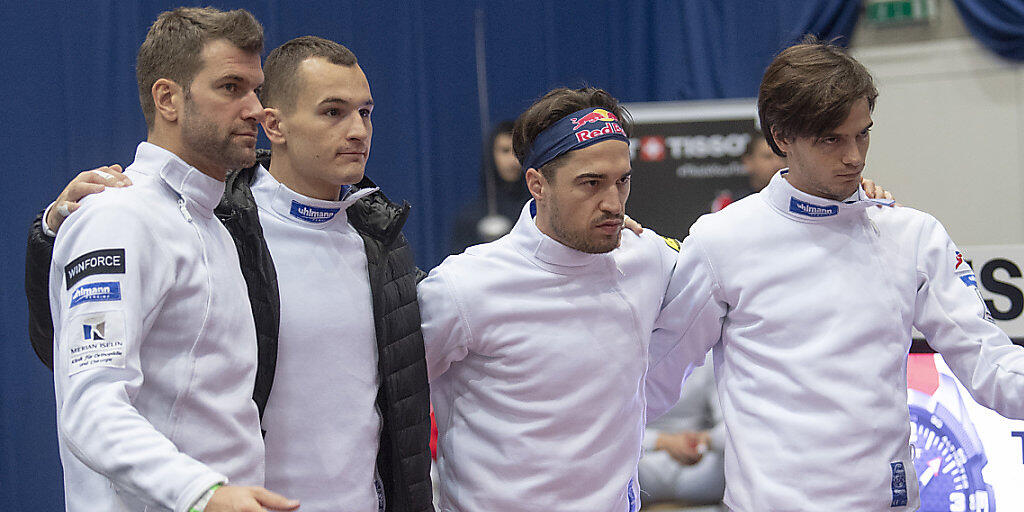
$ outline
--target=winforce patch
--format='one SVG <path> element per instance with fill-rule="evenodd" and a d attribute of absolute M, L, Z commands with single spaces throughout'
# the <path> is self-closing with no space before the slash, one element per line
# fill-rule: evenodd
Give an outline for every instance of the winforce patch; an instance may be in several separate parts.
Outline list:
<path fill-rule="evenodd" d="M 69 376 L 94 367 L 104 367 L 123 368 L 125 364 L 125 324 L 123 312 L 119 311 L 101 313 L 83 316 L 75 319 L 63 336 L 68 346 L 68 372 Z"/>
<path fill-rule="evenodd" d="M 832 205 L 826 206 L 816 205 L 799 200 L 792 196 L 789 211 L 791 212 L 810 217 L 824 217 L 833 216 L 838 214 L 838 205 Z"/>
<path fill-rule="evenodd" d="M 891 483 L 892 495 L 891 507 L 907 506 L 908 502 L 908 495 L 905 466 L 902 461 L 890 462 L 892 475 Z"/>
<path fill-rule="evenodd" d="M 293 200 L 291 203 L 290 214 L 299 219 L 307 222 L 316 223 L 322 223 L 331 220 L 340 210 L 340 208 L 325 208 L 306 205 Z"/>
<path fill-rule="evenodd" d="M 64 267 L 66 285 L 66 289 L 70 290 L 72 286 L 88 276 L 99 274 L 125 274 L 125 249 L 105 249 L 89 252 L 75 259 Z"/>
<path fill-rule="evenodd" d="M 114 301 L 121 301 L 120 282 L 96 282 L 98 283 L 85 284 L 74 290 L 71 297 L 70 307 L 72 308 L 80 304 L 87 302 Z"/>

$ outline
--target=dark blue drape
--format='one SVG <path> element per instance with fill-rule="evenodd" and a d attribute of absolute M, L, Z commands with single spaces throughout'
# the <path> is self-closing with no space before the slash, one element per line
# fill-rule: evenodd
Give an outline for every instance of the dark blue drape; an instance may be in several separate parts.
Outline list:
<path fill-rule="evenodd" d="M 1005 58 L 1017 60 L 1024 60 L 1024 0 L 954 0 L 956 5 L 967 27 L 974 37 L 990 50 Z"/>
<path fill-rule="evenodd" d="M 457 207 L 477 195 L 480 136 L 474 57 L 474 9 L 485 11 L 489 97 L 493 119 L 512 118 L 550 87 L 586 83 L 606 88 L 623 101 L 679 100 L 752 96 L 772 55 L 808 30 L 827 38 L 850 35 L 860 6 L 857 0 L 716 0 L 621 2 L 606 0 L 571 4 L 558 1 L 476 2 L 406 0 L 402 2 L 309 0 L 301 2 L 224 0 L 213 2 L 219 8 L 247 7 L 265 24 L 268 49 L 299 35 L 316 34 L 345 43 L 355 52 L 369 79 L 375 100 L 373 149 L 367 170 L 391 198 L 408 200 L 414 207 L 406 230 L 422 266 L 431 267 L 443 258 L 448 232 Z M 7 74 L 0 82 L 4 119 L 0 126 L 4 152 L 3 292 L 0 328 L 4 334 L 0 358 L 0 505 L 27 510 L 58 510 L 63 502 L 55 436 L 52 376 L 33 355 L 27 339 L 23 288 L 25 235 L 30 219 L 56 195 L 77 171 L 108 163 L 130 163 L 136 143 L 146 137 L 134 80 L 134 57 L 148 27 L 158 13 L 177 4 L 156 0 L 71 2 L 42 0 L 6 4 L 0 27 Z"/>

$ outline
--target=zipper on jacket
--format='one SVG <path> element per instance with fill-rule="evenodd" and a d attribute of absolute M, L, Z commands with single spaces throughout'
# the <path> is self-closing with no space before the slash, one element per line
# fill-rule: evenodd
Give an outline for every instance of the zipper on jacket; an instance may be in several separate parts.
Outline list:
<path fill-rule="evenodd" d="M 192 223 L 193 219 L 187 209 L 186 201 L 183 197 L 179 196 L 177 203 L 178 203 L 179 209 L 187 222 Z"/>

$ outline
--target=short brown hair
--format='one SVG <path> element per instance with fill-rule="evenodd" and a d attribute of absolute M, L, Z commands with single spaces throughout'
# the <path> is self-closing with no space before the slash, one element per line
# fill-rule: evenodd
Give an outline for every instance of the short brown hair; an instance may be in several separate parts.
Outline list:
<path fill-rule="evenodd" d="M 206 43 L 213 40 L 225 39 L 241 50 L 257 54 L 262 52 L 264 43 L 263 28 L 253 15 L 246 10 L 240 9 L 225 12 L 211 7 L 181 7 L 161 13 L 150 28 L 138 52 L 136 73 L 141 105 L 148 127 L 152 128 L 155 116 L 155 108 L 152 96 L 152 87 L 157 80 L 164 78 L 174 81 L 187 93 L 194 78 L 203 65 L 201 53 Z"/>
<path fill-rule="evenodd" d="M 538 100 L 516 119 L 512 133 L 514 153 L 519 161 L 523 162 L 537 136 L 547 128 L 574 112 L 590 107 L 602 108 L 611 112 L 616 116 L 627 137 L 631 134 L 632 122 L 630 115 L 611 94 L 602 89 L 591 87 L 572 89 L 562 87 L 552 90 Z M 546 179 L 551 180 L 554 172 L 564 160 L 566 153 L 545 164 L 539 169 Z"/>
<path fill-rule="evenodd" d="M 264 66 L 264 75 L 265 79 L 260 98 L 264 106 L 288 110 L 294 106 L 299 80 L 297 71 L 300 64 L 309 58 L 320 57 L 333 64 L 348 67 L 357 65 L 356 56 L 346 47 L 333 41 L 314 36 L 303 36 L 291 40 L 270 52 Z"/>
<path fill-rule="evenodd" d="M 838 127 L 847 117 L 854 102 L 866 97 L 872 112 L 878 93 L 870 74 L 864 66 L 847 54 L 846 50 L 831 42 L 824 42 L 812 35 L 806 35 L 801 43 L 783 50 L 769 66 L 765 72 L 759 89 L 758 108 L 762 131 L 773 151 L 780 156 L 786 156 L 774 139 L 773 131 L 782 138 L 818 136 Z"/>

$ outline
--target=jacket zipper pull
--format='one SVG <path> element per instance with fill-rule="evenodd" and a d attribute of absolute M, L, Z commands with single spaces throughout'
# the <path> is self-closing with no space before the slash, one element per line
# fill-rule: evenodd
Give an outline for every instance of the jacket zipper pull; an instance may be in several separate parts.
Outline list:
<path fill-rule="evenodd" d="M 183 197 L 179 197 L 178 201 L 178 205 L 181 212 L 183 216 L 187 222 L 192 223 L 193 219 L 187 209 L 185 200 Z"/>

